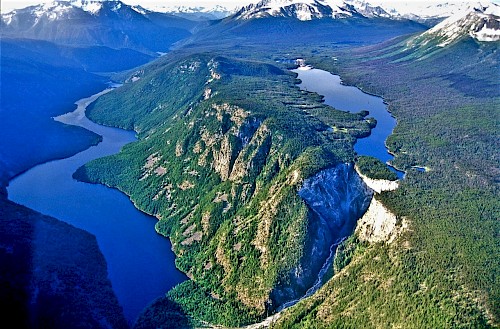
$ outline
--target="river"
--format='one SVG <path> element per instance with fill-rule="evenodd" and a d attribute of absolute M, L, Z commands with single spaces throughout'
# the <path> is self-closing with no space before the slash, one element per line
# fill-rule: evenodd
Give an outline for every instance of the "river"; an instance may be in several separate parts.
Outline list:
<path fill-rule="evenodd" d="M 310 66 L 303 66 L 291 71 L 298 74 L 298 78 L 302 81 L 298 86 L 304 90 L 315 92 L 323 96 L 326 104 L 338 109 L 355 113 L 365 110 L 369 111 L 369 116 L 374 117 L 377 121 L 376 127 L 371 130 L 371 134 L 367 137 L 358 139 L 354 147 L 357 154 L 371 156 L 377 158 L 385 163 L 389 163 L 393 158 L 386 148 L 385 142 L 393 130 L 396 125 L 396 121 L 392 115 L 388 111 L 387 107 L 382 98 L 368 94 L 355 87 L 342 84 L 341 78 L 326 71 L 309 67 Z M 391 167 L 390 168 L 398 175 L 399 179 L 403 177 L 404 173 Z"/>
<path fill-rule="evenodd" d="M 64 221 L 74 226 L 85 230 L 95 235 L 100 248 L 107 262 L 109 277 L 118 299 L 124 310 L 125 316 L 130 323 L 134 322 L 141 311 L 156 298 L 163 295 L 175 285 L 187 279 L 183 273 L 177 270 L 174 263 L 175 257 L 168 239 L 157 234 L 154 229 L 156 218 L 147 215 L 136 209 L 128 197 L 117 190 L 100 185 L 89 184 L 76 181 L 71 177 L 77 168 L 94 159 L 117 153 L 126 144 L 136 140 L 134 132 L 99 125 L 88 120 L 85 115 L 86 107 L 100 96 L 113 89 L 108 89 L 100 93 L 78 101 L 76 110 L 53 119 L 67 124 L 81 126 L 102 136 L 104 140 L 97 145 L 66 159 L 52 161 L 35 167 L 10 181 L 8 188 L 8 195 L 10 200 Z"/>

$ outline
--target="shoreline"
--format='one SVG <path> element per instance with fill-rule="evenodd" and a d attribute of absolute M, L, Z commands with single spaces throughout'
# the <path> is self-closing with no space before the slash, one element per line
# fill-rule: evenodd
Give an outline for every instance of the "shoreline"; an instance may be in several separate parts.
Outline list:
<path fill-rule="evenodd" d="M 159 218 L 142 211 L 128 195 L 117 188 L 113 188 L 103 184 L 77 180 L 72 176 L 78 168 L 92 160 L 118 153 L 123 146 L 137 140 L 134 132 L 98 124 L 87 118 L 85 114 L 87 106 L 103 95 L 115 89 L 109 87 L 97 93 L 75 101 L 76 109 L 51 119 L 60 123 L 83 128 L 96 134 L 100 137 L 96 143 L 69 155 L 42 162 L 9 179 L 7 200 L 58 219 L 60 221 L 89 233 L 97 238 L 99 247 L 105 258 L 108 270 L 108 276 L 127 320 L 133 323 L 147 306 L 158 297 L 163 295 L 177 284 L 186 280 L 186 276 L 175 265 L 175 257 L 170 239 L 158 233 L 154 227 Z M 129 222 L 120 234 L 126 242 L 132 239 L 131 243 L 122 242 L 117 244 L 112 242 L 111 234 L 123 219 Z M 141 277 L 151 272 L 162 274 L 151 282 L 157 283 L 141 288 Z M 126 248 L 133 248 L 134 258 L 125 261 L 120 255 L 133 251 Z M 119 209 L 113 210 L 113 203 L 118 205 Z M 37 188 L 31 189 L 32 184 L 38 184 Z M 88 186 L 93 184 L 98 188 L 92 188 Z M 93 204 L 102 199 L 103 203 Z M 52 189 L 49 184 L 56 184 Z M 101 190 L 98 185 L 106 188 Z"/>

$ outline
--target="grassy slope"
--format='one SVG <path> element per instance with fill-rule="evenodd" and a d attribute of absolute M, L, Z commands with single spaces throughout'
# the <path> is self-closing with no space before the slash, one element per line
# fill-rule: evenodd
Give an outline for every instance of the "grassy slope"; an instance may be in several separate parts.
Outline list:
<path fill-rule="evenodd" d="M 441 51 L 424 60 L 414 61 L 396 45 L 389 52 L 380 46 L 338 53 L 339 62 L 330 61 L 332 53 L 325 52 L 310 59 L 314 65 L 340 74 L 345 82 L 359 86 L 370 92 L 383 96 L 399 123 L 388 142 L 391 151 L 396 153 L 395 165 L 401 168 L 408 168 L 414 165 L 430 167 L 430 171 L 424 173 L 410 169 L 404 182 L 397 191 L 381 195 L 383 202 L 398 215 L 408 217 L 411 228 L 391 245 L 375 245 L 358 249 L 352 262 L 314 296 L 287 311 L 274 327 L 279 328 L 394 328 L 481 328 L 498 325 L 500 320 L 499 232 L 498 149 L 498 132 L 500 100 L 498 78 L 493 73 L 498 67 L 498 44 L 481 45 L 469 40 L 447 51 Z M 402 57 L 411 60 L 398 61 Z"/>

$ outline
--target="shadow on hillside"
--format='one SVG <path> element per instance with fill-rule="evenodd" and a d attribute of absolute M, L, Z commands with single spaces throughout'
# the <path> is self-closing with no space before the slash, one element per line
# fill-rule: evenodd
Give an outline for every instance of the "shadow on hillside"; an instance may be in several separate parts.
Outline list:
<path fill-rule="evenodd" d="M 160 297 L 151 303 L 151 305 L 145 309 L 139 317 L 134 326 L 133 329 L 151 329 L 149 328 L 166 329 L 173 328 L 184 329 L 193 328 L 193 325 L 189 318 L 180 306 L 175 302 L 165 297 Z"/>
<path fill-rule="evenodd" d="M 0 315 L 4 323 L 11 323 L 16 328 L 49 328 L 53 329 L 82 328 L 104 328 L 125 329 L 129 327 L 108 278 L 106 263 L 93 235 L 51 217 L 45 216 L 30 209 L 8 201 L 4 196 L 0 196 Z"/>

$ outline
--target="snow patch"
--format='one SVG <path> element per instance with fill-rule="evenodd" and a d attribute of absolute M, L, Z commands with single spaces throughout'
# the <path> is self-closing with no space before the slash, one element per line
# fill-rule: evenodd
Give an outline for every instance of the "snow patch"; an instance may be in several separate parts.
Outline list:
<path fill-rule="evenodd" d="M 450 17 L 418 36 L 412 39 L 407 46 L 424 46 L 433 39 L 439 41 L 438 47 L 445 47 L 467 36 L 474 38 L 479 41 L 483 42 L 500 41 L 500 6 L 492 3 L 486 6 L 477 5 Z"/>
<path fill-rule="evenodd" d="M 353 14 L 347 3 L 341 0 L 263 0 L 256 4 L 252 4 L 245 7 L 239 12 L 238 18 L 243 19 L 261 18 L 269 16 L 278 17 L 293 17 L 302 21 L 308 21 L 313 19 L 328 18 L 335 18 L 352 16 Z"/>
<path fill-rule="evenodd" d="M 97 1 L 79 0 L 75 0 L 70 3 L 75 7 L 80 8 L 86 12 L 96 15 L 102 8 L 103 4 L 101 1 Z"/>
<path fill-rule="evenodd" d="M 500 41 L 500 30 L 484 27 L 479 31 L 470 33 L 470 35 L 479 41 L 484 42 Z"/>

